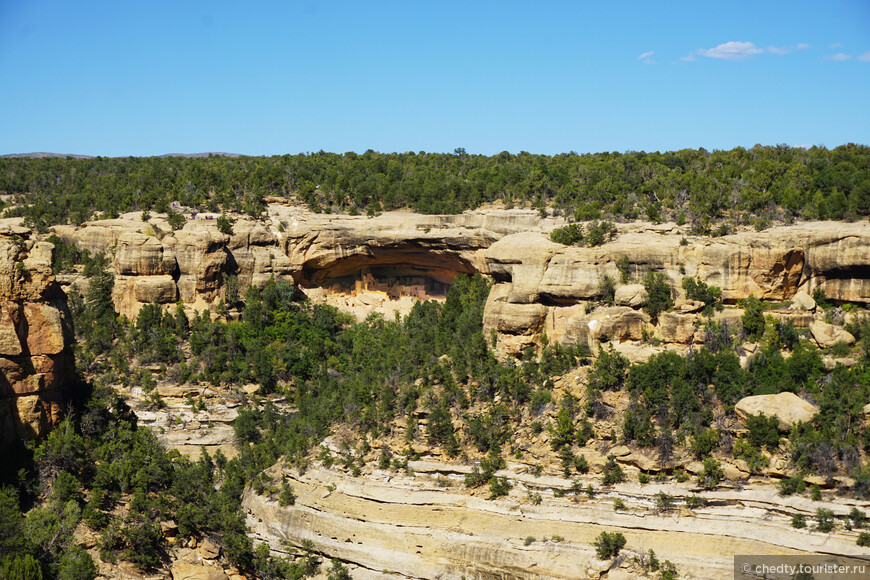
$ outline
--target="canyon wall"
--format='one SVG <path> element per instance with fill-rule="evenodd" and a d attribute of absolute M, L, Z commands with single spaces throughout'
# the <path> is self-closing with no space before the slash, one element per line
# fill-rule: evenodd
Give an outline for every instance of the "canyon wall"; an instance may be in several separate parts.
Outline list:
<path fill-rule="evenodd" d="M 637 343 L 647 336 L 677 348 L 701 341 L 699 306 L 683 299 L 681 284 L 684 276 L 696 276 L 708 285 L 720 287 L 726 303 L 752 295 L 771 301 L 790 301 L 797 292 L 823 288 L 830 299 L 840 302 L 870 303 L 870 223 L 811 222 L 759 231 L 744 231 L 721 237 L 692 236 L 684 225 L 639 223 L 619 224 L 615 238 L 598 247 L 572 247 L 550 242 L 548 233 L 565 222 L 559 218 L 543 218 L 529 210 L 488 210 L 448 216 L 393 212 L 374 217 L 316 214 L 297 207 L 272 204 L 266 220 L 238 219 L 230 236 L 219 231 L 214 221 L 190 220 L 179 231 L 171 231 L 165 221 L 155 217 L 146 223 L 136 218 L 90 222 L 81 227 L 57 226 L 54 230 L 68 242 L 93 251 L 111 251 L 117 276 L 114 298 L 117 310 L 132 319 L 146 303 L 172 304 L 179 300 L 192 309 L 212 308 L 225 297 L 227 276 L 238 276 L 239 288 L 264 285 L 271 277 L 292 279 L 302 291 L 320 297 L 342 277 L 357 276 L 377 268 L 396 268 L 448 284 L 458 273 L 482 272 L 495 280 L 483 320 L 487 331 L 496 331 L 499 351 L 510 356 L 541 344 L 544 333 L 552 340 L 585 346 L 594 354 L 603 340 L 645 351 L 650 349 Z M 663 272 L 676 292 L 677 309 L 661 316 L 655 326 L 640 308 L 645 294 L 639 283 L 648 271 Z M 593 303 L 605 274 L 617 281 L 616 301 L 609 307 Z M 813 319 L 813 312 L 788 310 L 775 314 L 805 328 Z M 624 283 L 616 262 L 627 259 L 629 280 Z M 733 310 L 717 316 L 737 323 L 740 313 Z"/>
<path fill-rule="evenodd" d="M 36 241 L 28 229 L 3 223 L 0 227 L 0 441 L 7 442 L 18 438 L 29 439 L 44 433 L 59 422 L 71 398 L 74 383 L 73 330 L 65 296 L 52 274 L 52 244 Z"/>
<path fill-rule="evenodd" d="M 665 343 L 690 344 L 702 341 L 700 306 L 685 300 L 682 283 L 685 276 L 697 277 L 708 285 L 722 288 L 722 299 L 729 303 L 752 295 L 770 301 L 789 301 L 800 291 L 808 294 L 821 287 L 830 299 L 840 302 L 870 303 L 870 223 L 815 222 L 774 228 L 760 232 L 742 232 L 717 238 L 687 236 L 674 225 L 626 224 L 612 241 L 597 247 L 571 247 L 553 243 L 542 233 L 527 233 L 505 236 L 484 251 L 487 272 L 496 280 L 485 311 L 484 326 L 497 332 L 501 351 L 518 355 L 525 347 L 539 345 L 543 334 L 562 343 L 586 346 L 594 353 L 601 342 L 640 341 L 645 335 Z M 678 298 L 675 311 L 662 314 L 655 326 L 640 308 L 645 294 L 640 282 L 648 271 L 664 273 Z M 615 305 L 604 308 L 588 303 L 598 297 L 604 275 L 616 281 Z M 773 314 L 805 328 L 814 320 L 812 314 L 795 307 Z M 732 309 L 716 316 L 738 324 L 741 312 Z M 622 273 L 616 265 L 620 258 L 627 259 L 629 281 L 621 283 Z"/>

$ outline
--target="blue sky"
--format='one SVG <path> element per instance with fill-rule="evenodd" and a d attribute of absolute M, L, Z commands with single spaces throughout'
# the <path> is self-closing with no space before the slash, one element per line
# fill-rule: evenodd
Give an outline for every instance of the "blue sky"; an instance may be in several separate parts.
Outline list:
<path fill-rule="evenodd" d="M 114 156 L 213 151 L 266 155 L 315 151 L 452 151 L 457 147 L 483 154 L 526 151 L 542 153 L 749 147 L 757 143 L 834 146 L 849 142 L 870 144 L 870 3 L 864 0 L 715 2 L 496 2 L 474 1 L 265 2 L 0 0 L 0 154 L 39 151 Z"/>

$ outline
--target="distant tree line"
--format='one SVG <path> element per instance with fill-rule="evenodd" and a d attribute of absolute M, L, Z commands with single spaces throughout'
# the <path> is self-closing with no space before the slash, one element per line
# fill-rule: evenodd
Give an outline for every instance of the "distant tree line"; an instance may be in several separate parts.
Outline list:
<path fill-rule="evenodd" d="M 830 149 L 819 147 L 804 149 L 781 145 L 713 151 L 687 149 L 673 152 L 642 152 L 542 155 L 504 152 L 491 156 L 469 154 L 459 148 L 453 153 L 314 153 L 265 157 L 153 158 L 0 158 L 0 193 L 17 194 L 26 206 L 9 210 L 41 228 L 58 223 L 82 223 L 97 214 L 112 218 L 120 212 L 145 210 L 166 211 L 173 201 L 202 210 L 232 209 L 257 215 L 264 210 L 266 196 L 294 197 L 315 211 L 356 213 L 408 208 L 421 213 L 457 213 L 499 200 L 509 206 L 520 204 L 553 211 L 577 220 L 619 219 L 684 220 L 705 231 L 713 220 L 727 215 L 764 224 L 775 218 L 847 219 L 870 214 L 870 146 L 849 144 Z"/>

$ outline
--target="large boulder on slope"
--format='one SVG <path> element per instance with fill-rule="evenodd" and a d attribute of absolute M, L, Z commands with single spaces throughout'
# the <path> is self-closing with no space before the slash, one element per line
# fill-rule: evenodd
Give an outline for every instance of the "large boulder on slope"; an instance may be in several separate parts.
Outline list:
<path fill-rule="evenodd" d="M 770 417 L 777 417 L 780 431 L 789 431 L 797 422 L 809 422 L 818 413 L 818 408 L 794 394 L 789 392 L 784 392 L 773 395 L 759 395 L 746 397 L 737 402 L 735 410 L 739 419 L 744 426 L 748 417 L 760 414 Z"/>

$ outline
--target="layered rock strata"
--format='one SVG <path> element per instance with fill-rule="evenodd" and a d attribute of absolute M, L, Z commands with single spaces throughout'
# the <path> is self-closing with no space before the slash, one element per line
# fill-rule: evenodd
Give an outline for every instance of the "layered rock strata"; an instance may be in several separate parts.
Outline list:
<path fill-rule="evenodd" d="M 379 268 L 448 285 L 458 273 L 482 272 L 496 281 L 486 306 L 485 327 L 497 333 L 501 352 L 516 355 L 528 346 L 540 346 L 542 334 L 564 343 L 588 346 L 593 354 L 601 341 L 629 344 L 645 335 L 678 347 L 698 342 L 699 305 L 681 299 L 674 312 L 663 314 L 655 327 L 640 309 L 646 295 L 639 283 L 647 272 L 663 272 L 680 299 L 682 278 L 689 275 L 722 289 L 723 300 L 730 303 L 751 295 L 780 302 L 799 296 L 803 310 L 777 313 L 803 328 L 813 321 L 811 291 L 821 287 L 834 302 L 870 303 L 870 223 L 813 222 L 772 228 L 763 232 L 745 231 L 717 238 L 689 236 L 687 228 L 669 224 L 620 224 L 615 238 L 599 247 L 571 247 L 551 242 L 548 233 L 563 222 L 558 218 L 540 219 L 535 212 L 523 210 L 489 210 L 449 216 L 432 216 L 395 212 L 375 217 L 314 214 L 299 207 L 271 204 L 267 220 L 238 219 L 230 236 L 219 232 L 215 221 L 191 220 L 174 233 L 159 217 L 145 223 L 131 215 L 125 219 L 90 222 L 81 227 L 57 226 L 55 231 L 65 240 L 92 251 L 112 251 L 117 274 L 114 300 L 118 311 L 133 318 L 144 303 L 170 304 L 179 300 L 192 309 L 212 308 L 225 297 L 228 277 L 237 276 L 240 288 L 263 285 L 272 277 L 290 279 L 313 296 L 326 299 L 351 277 L 363 278 Z M 427 295 L 422 286 L 393 296 L 383 291 L 347 304 L 350 309 L 389 311 L 388 302 Z M 605 310 L 587 304 L 599 296 L 599 286 L 605 275 L 618 282 L 613 308 Z M 850 338 L 820 327 L 816 340 L 827 343 Z M 630 281 L 622 283 L 623 272 L 616 265 L 624 259 Z"/>
<path fill-rule="evenodd" d="M 0 441 L 6 442 L 19 438 L 26 439 L 41 435 L 58 422 L 73 394 L 71 390 L 74 383 L 74 359 L 72 354 L 73 330 L 65 296 L 52 275 L 52 244 L 35 241 L 28 229 L 0 223 Z"/>
<path fill-rule="evenodd" d="M 544 233 L 526 233 L 504 236 L 484 251 L 485 269 L 496 281 L 486 307 L 484 325 L 498 333 L 500 351 L 516 355 L 526 347 L 539 345 L 544 332 L 551 340 L 585 346 L 594 354 L 601 341 L 639 340 L 643 333 L 667 343 L 689 344 L 700 342 L 698 306 L 682 298 L 682 280 L 689 275 L 720 289 L 726 303 L 751 296 L 780 302 L 821 287 L 836 302 L 870 303 L 870 224 L 819 222 L 774 228 L 763 232 L 743 232 L 719 238 L 687 237 L 673 225 L 652 226 L 639 224 L 624 225 L 614 240 L 599 247 L 569 247 L 551 242 Z M 637 283 L 648 271 L 664 273 L 678 298 L 676 312 L 662 314 L 654 327 L 639 309 L 645 296 Z M 586 304 L 600 297 L 600 284 L 607 275 L 617 282 L 615 308 L 587 310 Z M 850 337 L 819 325 L 818 343 L 849 342 Z M 797 326 L 808 326 L 812 320 L 812 313 L 780 312 L 777 317 L 793 320 Z M 630 282 L 620 285 L 623 273 L 618 266 L 620 259 L 626 260 Z"/>
<path fill-rule="evenodd" d="M 249 514 L 248 523 L 256 537 L 281 551 L 284 540 L 296 545 L 310 541 L 315 550 L 362 567 L 359 577 L 380 577 L 381 573 L 410 578 L 501 578 L 522 579 L 631 578 L 640 574 L 632 565 L 632 557 L 653 549 L 660 559 L 675 562 L 682 578 L 718 579 L 731 576 L 734 554 L 832 554 L 857 557 L 865 552 L 855 544 L 855 532 L 840 530 L 827 534 L 791 528 L 791 515 L 803 512 L 809 519 L 820 505 L 841 516 L 856 506 L 866 510 L 865 504 L 846 501 L 814 502 L 802 497 L 782 498 L 768 485 L 703 492 L 687 484 L 621 484 L 601 491 L 593 500 L 554 497 L 553 490 L 569 489 L 572 482 L 560 478 L 522 474 L 510 468 L 498 473 L 511 479 L 515 485 L 508 497 L 492 501 L 460 493 L 458 480 L 470 467 L 431 461 L 410 462 L 416 477 L 381 471 L 356 479 L 335 471 L 314 467 L 301 476 L 293 470 L 276 470 L 275 476 L 287 476 L 297 498 L 294 505 L 281 507 L 276 500 L 247 491 L 242 501 Z M 616 561 L 599 561 L 592 543 L 602 531 L 619 531 L 628 539 L 626 549 Z M 656 511 L 655 495 L 663 491 L 677 500 L 698 492 L 710 503 L 704 508 Z M 627 508 L 614 510 L 614 498 L 622 499 Z M 538 506 L 528 498 L 536 492 L 544 499 Z"/>
<path fill-rule="evenodd" d="M 275 204 L 270 206 L 267 221 L 240 219 L 234 223 L 231 236 L 220 232 L 215 221 L 188 220 L 180 230 L 172 232 L 164 218 L 153 218 L 145 223 L 134 213 L 120 219 L 89 222 L 80 227 L 55 225 L 54 232 L 66 242 L 91 252 L 109 252 L 116 272 L 114 299 L 116 311 L 134 319 L 142 305 L 152 302 L 170 304 L 180 300 L 192 309 L 212 308 L 226 296 L 226 278 L 236 276 L 242 291 L 249 285 L 261 287 L 272 277 L 292 280 L 303 289 L 329 288 L 334 280 L 363 273 L 373 268 L 393 267 L 447 285 L 459 274 L 486 270 L 481 251 L 505 235 L 526 231 L 543 231 L 555 228 L 556 220 L 541 220 L 531 211 L 474 212 L 455 216 L 430 216 L 395 212 L 371 218 L 363 216 L 330 216 Z"/>

